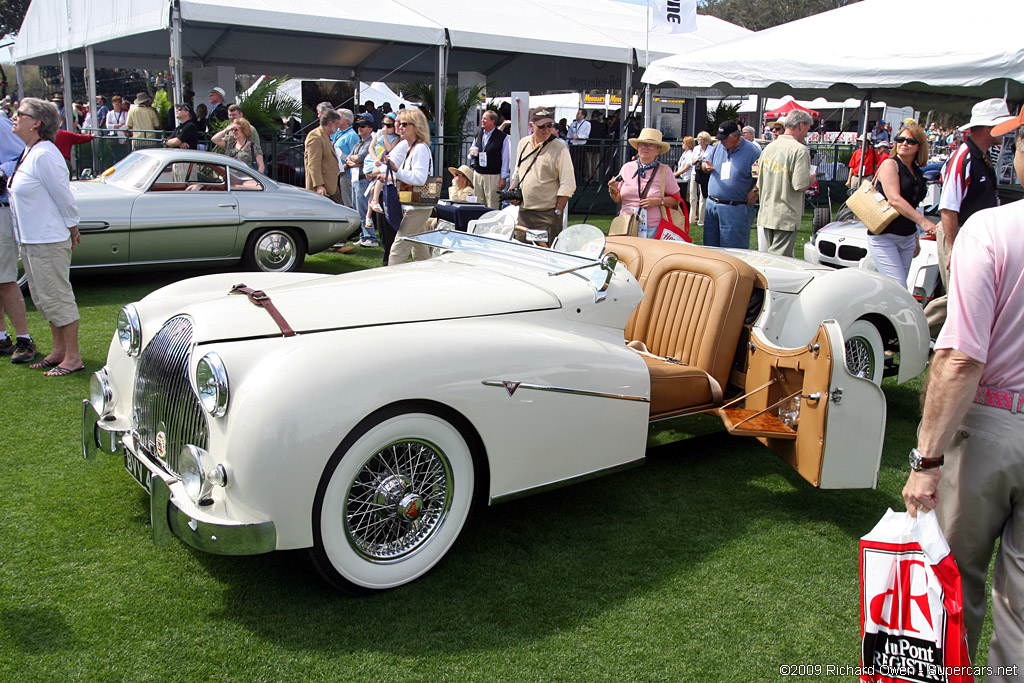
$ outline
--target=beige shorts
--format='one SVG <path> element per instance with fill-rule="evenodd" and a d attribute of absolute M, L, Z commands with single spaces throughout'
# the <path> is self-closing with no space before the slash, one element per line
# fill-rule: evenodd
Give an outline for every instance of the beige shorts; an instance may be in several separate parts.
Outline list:
<path fill-rule="evenodd" d="M 0 207 L 0 283 L 16 282 L 17 278 L 17 265 L 19 252 L 14 233 L 10 207 Z"/>
<path fill-rule="evenodd" d="M 40 244 L 22 244 L 21 251 L 33 302 L 38 310 L 47 321 L 58 327 L 63 327 L 76 321 L 80 318 L 69 277 L 72 250 L 70 237 L 64 242 Z"/>

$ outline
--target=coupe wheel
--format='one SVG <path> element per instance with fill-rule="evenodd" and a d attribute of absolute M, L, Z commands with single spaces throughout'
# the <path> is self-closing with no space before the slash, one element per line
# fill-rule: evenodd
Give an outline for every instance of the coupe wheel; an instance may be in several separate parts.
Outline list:
<path fill-rule="evenodd" d="M 880 386 L 883 375 L 884 346 L 880 335 L 876 328 L 869 322 L 862 320 L 857 320 L 848 329 L 844 331 L 846 363 L 849 372 L 855 376 L 870 380 Z"/>
<path fill-rule="evenodd" d="M 321 478 L 313 510 L 314 547 L 310 552 L 313 565 L 333 587 L 350 594 L 365 594 L 406 584 L 428 572 L 447 554 L 462 530 L 473 504 L 475 470 L 471 450 L 466 438 L 450 421 L 429 412 L 385 411 L 360 425 L 338 448 Z"/>
<path fill-rule="evenodd" d="M 243 260 L 247 269 L 268 272 L 292 272 L 300 269 L 305 259 L 305 243 L 300 234 L 291 229 L 275 229 L 256 231 L 247 242 Z"/>

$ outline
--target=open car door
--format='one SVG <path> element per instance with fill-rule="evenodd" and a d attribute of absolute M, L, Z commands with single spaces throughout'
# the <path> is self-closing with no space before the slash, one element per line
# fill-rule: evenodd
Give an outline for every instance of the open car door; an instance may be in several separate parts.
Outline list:
<path fill-rule="evenodd" d="M 847 370 L 842 332 L 837 321 L 829 320 L 822 323 L 813 341 L 804 347 L 789 349 L 774 346 L 756 329 L 747 348 L 748 363 L 742 407 L 734 400 L 717 411 L 731 433 L 758 437 L 810 483 L 819 488 L 872 488 L 876 486 L 885 429 L 886 403 L 882 390 L 871 381 L 853 376 Z"/>

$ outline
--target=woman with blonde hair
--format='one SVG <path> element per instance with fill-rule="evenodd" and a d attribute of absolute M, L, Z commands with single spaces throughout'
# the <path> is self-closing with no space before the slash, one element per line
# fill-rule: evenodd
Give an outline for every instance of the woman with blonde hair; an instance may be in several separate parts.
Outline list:
<path fill-rule="evenodd" d="M 879 271 L 905 288 L 912 258 L 920 251 L 918 226 L 929 233 L 934 233 L 935 225 L 916 208 L 926 195 L 926 184 L 921 167 L 928 161 L 928 148 L 927 137 L 922 126 L 911 124 L 903 127 L 894 139 L 895 147 L 894 154 L 880 164 L 876 174 L 877 184 L 889 203 L 900 214 L 880 234 L 868 233 L 868 250 Z"/>
<path fill-rule="evenodd" d="M 710 152 L 711 146 L 711 135 L 706 131 L 701 131 L 697 136 L 698 146 L 694 149 L 692 162 L 693 166 L 693 174 L 689 189 L 689 199 L 691 210 L 690 222 L 703 226 L 705 213 L 705 203 L 708 192 L 708 183 L 711 175 L 703 170 L 702 162 Z"/>
<path fill-rule="evenodd" d="M 689 198 L 689 190 L 690 184 L 693 174 L 693 161 L 695 154 L 696 139 L 691 136 L 685 136 L 683 140 L 683 150 L 678 160 L 675 175 L 680 189 L 679 193 L 681 197 Z"/>
<path fill-rule="evenodd" d="M 432 164 L 429 126 L 425 115 L 418 108 L 407 108 L 398 112 L 397 121 L 398 143 L 388 152 L 381 155 L 380 162 L 385 172 L 378 178 L 378 184 L 392 184 L 401 183 L 413 186 L 422 186 L 431 174 Z M 406 262 L 411 252 L 414 261 L 428 259 L 431 253 L 427 246 L 408 242 L 398 238 L 423 232 L 432 207 L 403 207 L 403 217 L 397 230 L 385 219 L 382 234 L 385 252 L 385 265 L 394 265 Z"/>

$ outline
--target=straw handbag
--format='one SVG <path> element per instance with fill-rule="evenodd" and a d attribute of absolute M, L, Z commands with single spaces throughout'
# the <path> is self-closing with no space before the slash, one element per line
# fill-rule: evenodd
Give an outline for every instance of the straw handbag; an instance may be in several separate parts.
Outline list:
<path fill-rule="evenodd" d="M 878 234 L 884 231 L 900 213 L 890 204 L 883 194 L 876 188 L 873 180 L 863 180 L 860 186 L 847 200 L 847 205 L 853 212 L 865 225 L 872 234 Z"/>

